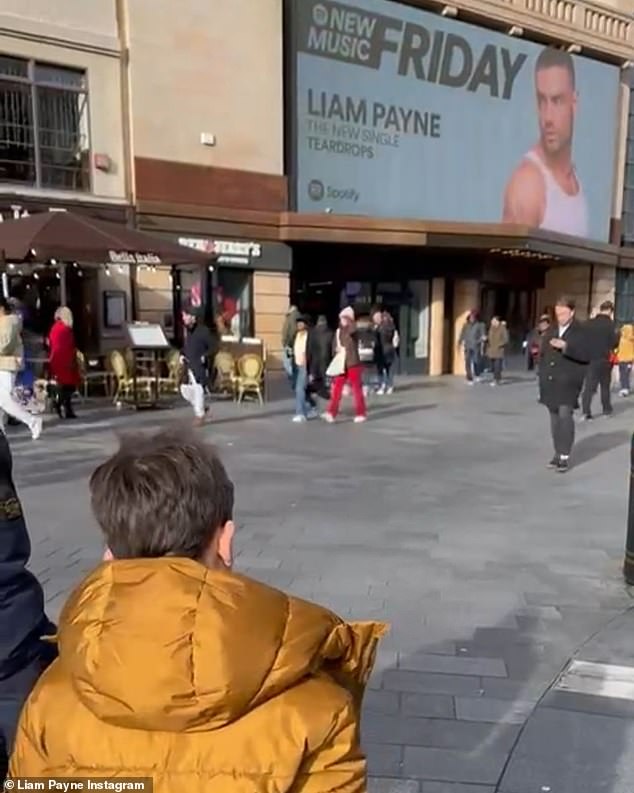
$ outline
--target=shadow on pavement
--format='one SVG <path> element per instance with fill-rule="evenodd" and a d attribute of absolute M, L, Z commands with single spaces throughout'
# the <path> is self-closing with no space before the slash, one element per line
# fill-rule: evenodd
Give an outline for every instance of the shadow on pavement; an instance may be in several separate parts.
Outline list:
<path fill-rule="evenodd" d="M 575 467 L 580 466 L 605 453 L 630 441 L 630 433 L 625 430 L 619 430 L 617 431 L 599 433 L 582 438 L 575 444 L 573 461 Z"/>
<path fill-rule="evenodd" d="M 366 695 L 362 727 L 363 745 L 367 756 L 370 780 L 368 793 L 452 793 L 466 790 L 481 793 L 495 793 L 528 718 L 567 660 L 556 657 L 547 641 L 533 634 L 540 620 L 509 614 L 491 627 L 481 627 L 450 641 L 431 642 L 410 653 L 390 651 L 389 636 L 386 649 L 380 650 L 376 668 Z M 397 621 L 394 627 L 396 641 L 401 630 Z M 421 623 L 421 635 L 426 627 Z"/>

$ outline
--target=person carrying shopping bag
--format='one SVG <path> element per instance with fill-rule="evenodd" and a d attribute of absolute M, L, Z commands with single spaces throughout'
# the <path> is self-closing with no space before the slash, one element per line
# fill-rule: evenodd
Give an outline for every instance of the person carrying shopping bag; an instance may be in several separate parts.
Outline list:
<path fill-rule="evenodd" d="M 327 423 L 334 423 L 338 414 L 344 387 L 347 383 L 350 386 L 355 404 L 355 423 L 364 423 L 367 419 L 367 414 L 362 381 L 362 366 L 358 346 L 358 337 L 354 310 L 350 307 L 345 307 L 339 315 L 339 327 L 335 335 L 334 344 L 334 357 L 327 371 L 327 375 L 333 379 L 331 400 L 327 410 L 323 417 Z"/>

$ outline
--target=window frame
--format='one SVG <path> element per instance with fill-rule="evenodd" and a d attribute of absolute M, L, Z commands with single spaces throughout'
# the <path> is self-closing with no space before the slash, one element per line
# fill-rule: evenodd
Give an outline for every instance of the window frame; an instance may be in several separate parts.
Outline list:
<path fill-rule="evenodd" d="M 75 66 L 43 59 L 31 58 L 0 51 L 0 56 L 26 64 L 26 76 L 0 73 L 0 87 L 4 84 L 15 84 L 24 86 L 28 89 L 31 113 L 32 127 L 34 180 L 21 182 L 8 180 L 4 183 L 19 184 L 41 190 L 57 190 L 61 192 L 88 194 L 94 193 L 92 158 L 92 137 L 90 103 L 90 91 L 87 69 Z M 88 163 L 85 171 L 86 188 L 61 187 L 43 184 L 43 168 L 41 148 L 41 122 L 40 118 L 38 88 L 60 91 L 83 96 L 85 103 L 85 119 L 88 141 Z M 69 85 L 61 85 L 52 81 L 37 79 L 36 74 L 37 67 L 65 70 L 82 77 L 82 88 Z M 0 176 L 0 185 L 4 181 Z"/>

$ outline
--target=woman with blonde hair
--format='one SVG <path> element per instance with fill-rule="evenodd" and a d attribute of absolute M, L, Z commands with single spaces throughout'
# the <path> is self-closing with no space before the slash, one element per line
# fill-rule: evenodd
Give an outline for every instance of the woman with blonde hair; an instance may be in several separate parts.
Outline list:
<path fill-rule="evenodd" d="M 56 395 L 55 404 L 57 412 L 60 418 L 73 419 L 77 418 L 72 406 L 72 396 L 79 385 L 79 370 L 77 358 L 77 351 L 73 331 L 73 318 L 71 310 L 65 305 L 56 310 L 54 317 L 55 321 L 51 329 L 48 340 L 49 344 L 49 372 L 51 377 L 56 383 Z"/>

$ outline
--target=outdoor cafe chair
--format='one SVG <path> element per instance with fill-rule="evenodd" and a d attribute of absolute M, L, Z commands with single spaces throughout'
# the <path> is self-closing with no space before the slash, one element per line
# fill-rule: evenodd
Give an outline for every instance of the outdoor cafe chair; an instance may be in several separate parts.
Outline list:
<path fill-rule="evenodd" d="M 258 398 L 261 405 L 263 402 L 263 384 L 264 362 L 261 356 L 253 353 L 249 353 L 240 357 L 237 364 L 238 372 L 236 381 L 238 396 L 238 402 L 242 402 L 245 395 L 250 393 L 255 394 Z"/>

